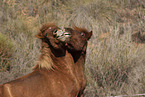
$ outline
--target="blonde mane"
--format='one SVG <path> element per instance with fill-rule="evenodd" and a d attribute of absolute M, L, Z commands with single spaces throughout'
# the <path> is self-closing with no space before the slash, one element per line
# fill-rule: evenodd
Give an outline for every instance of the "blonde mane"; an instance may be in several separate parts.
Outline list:
<path fill-rule="evenodd" d="M 39 58 L 37 62 L 36 60 L 36 64 L 33 69 L 39 68 L 43 68 L 48 69 L 46 70 L 52 69 L 53 65 L 53 63 L 52 59 L 50 55 L 50 48 L 48 47 L 42 46 L 41 53 L 41 54 Z"/>
<path fill-rule="evenodd" d="M 37 62 L 36 60 L 36 64 L 33 68 L 33 69 L 42 68 L 48 69 L 52 69 L 53 63 L 52 59 L 50 55 L 50 51 L 51 52 L 48 44 L 44 42 L 42 42 L 41 54 L 38 60 Z M 52 27 L 56 27 L 57 29 L 57 26 L 53 23 L 47 23 L 43 25 L 40 29 L 40 31 L 38 35 L 41 33 L 42 33 L 46 30 Z"/>

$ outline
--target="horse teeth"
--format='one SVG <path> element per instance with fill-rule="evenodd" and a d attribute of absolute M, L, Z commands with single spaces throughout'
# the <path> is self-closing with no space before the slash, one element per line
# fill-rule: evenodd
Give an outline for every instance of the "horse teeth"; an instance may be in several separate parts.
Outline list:
<path fill-rule="evenodd" d="M 57 30 L 56 33 L 57 39 L 64 42 L 65 41 L 69 38 L 71 37 L 69 36 L 71 36 L 69 32 L 67 32 L 64 30 Z"/>
<path fill-rule="evenodd" d="M 57 33 L 57 36 L 62 36 L 64 32 L 61 30 L 59 30 L 55 33 Z"/>

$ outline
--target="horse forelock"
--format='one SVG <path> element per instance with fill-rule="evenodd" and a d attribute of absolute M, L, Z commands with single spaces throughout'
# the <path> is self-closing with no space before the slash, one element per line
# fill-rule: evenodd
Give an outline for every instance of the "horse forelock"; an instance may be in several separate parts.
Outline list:
<path fill-rule="evenodd" d="M 43 33 L 45 30 L 50 29 L 51 29 L 51 27 L 57 28 L 57 26 L 53 23 L 48 23 L 44 24 L 40 29 L 40 33 L 41 31 Z"/>
<path fill-rule="evenodd" d="M 85 28 L 76 27 L 74 24 L 73 29 L 80 32 L 83 32 L 87 34 L 90 32 Z"/>

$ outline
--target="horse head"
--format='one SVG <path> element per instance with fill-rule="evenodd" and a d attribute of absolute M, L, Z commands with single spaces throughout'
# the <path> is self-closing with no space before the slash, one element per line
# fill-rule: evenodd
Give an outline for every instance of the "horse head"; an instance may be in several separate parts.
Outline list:
<path fill-rule="evenodd" d="M 71 37 L 69 41 L 65 41 L 67 42 L 67 48 L 72 51 L 75 51 L 86 52 L 87 45 L 87 41 L 91 38 L 92 34 L 92 31 L 89 32 L 87 29 L 83 28 L 80 28 L 75 26 L 72 28 L 65 28 L 66 31 L 71 33 Z"/>

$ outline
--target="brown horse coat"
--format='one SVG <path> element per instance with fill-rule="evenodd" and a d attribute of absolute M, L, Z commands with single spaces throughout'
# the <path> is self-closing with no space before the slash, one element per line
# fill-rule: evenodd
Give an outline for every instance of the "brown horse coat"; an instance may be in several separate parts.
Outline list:
<path fill-rule="evenodd" d="M 86 78 L 84 74 L 84 70 L 85 60 L 86 54 L 87 42 L 91 37 L 92 35 L 92 31 L 90 32 L 84 28 L 79 28 L 75 26 L 72 28 L 66 28 L 66 30 L 70 31 L 72 35 L 71 39 L 69 40 L 71 41 L 68 41 L 67 45 L 69 53 L 71 53 L 71 54 L 73 57 L 75 65 L 75 74 L 77 78 L 80 85 L 80 89 L 79 92 L 78 97 L 83 97 L 84 95 L 84 93 L 83 93 L 86 86 Z"/>
<path fill-rule="evenodd" d="M 42 46 L 41 53 L 42 53 L 36 66 L 35 67 L 33 72 L 15 80 L 4 84 L 0 86 L 0 97 L 75 97 L 77 96 L 80 89 L 80 86 L 77 78 L 75 74 L 75 70 L 74 63 L 72 56 L 65 48 L 64 44 L 59 41 L 53 37 L 53 31 L 57 30 L 58 28 L 56 25 L 52 24 L 46 24 L 41 28 L 39 34 L 36 36 L 42 40 Z"/>
<path fill-rule="evenodd" d="M 27 75 L 13 81 L 4 84 L 0 86 L 0 97 L 79 97 L 83 97 L 83 92 L 85 88 L 86 84 L 86 80 L 84 74 L 84 70 L 85 58 L 86 52 L 87 42 L 90 38 L 92 34 L 92 32 L 90 33 L 85 29 L 74 27 L 73 29 L 69 28 L 65 29 L 71 32 L 72 36 L 72 37 L 70 41 L 68 41 L 68 51 L 65 49 L 64 44 L 59 41 L 55 38 L 53 36 L 53 32 L 59 28 L 56 25 L 52 24 L 46 24 L 40 29 L 40 33 L 36 36 L 42 40 L 42 48 L 41 53 L 42 53 L 36 66 L 35 67 L 33 72 Z"/>

